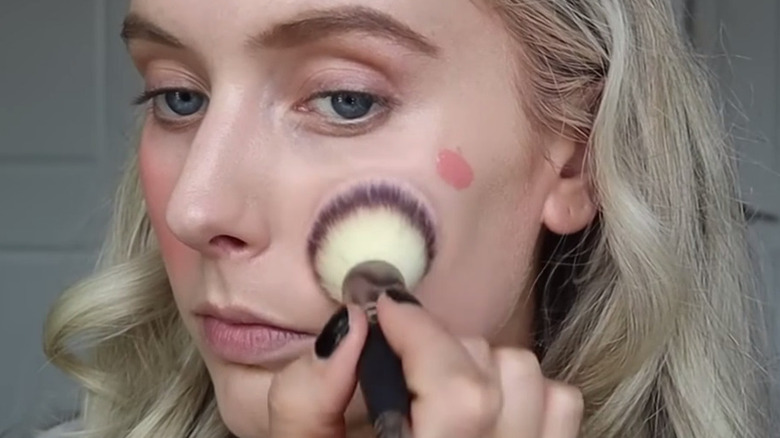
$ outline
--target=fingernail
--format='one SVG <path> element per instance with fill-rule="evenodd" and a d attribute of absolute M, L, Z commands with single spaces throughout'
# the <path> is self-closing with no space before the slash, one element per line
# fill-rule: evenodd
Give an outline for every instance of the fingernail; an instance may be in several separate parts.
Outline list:
<path fill-rule="evenodd" d="M 411 304 L 421 306 L 420 301 L 416 299 L 413 295 L 405 291 L 397 289 L 389 289 L 385 292 L 394 302 L 402 304 Z"/>
<path fill-rule="evenodd" d="M 334 314 L 324 327 L 322 331 L 317 338 L 315 342 L 315 354 L 321 359 L 327 359 L 333 354 L 343 339 L 349 331 L 349 313 L 347 307 L 342 307 L 339 311 Z"/>

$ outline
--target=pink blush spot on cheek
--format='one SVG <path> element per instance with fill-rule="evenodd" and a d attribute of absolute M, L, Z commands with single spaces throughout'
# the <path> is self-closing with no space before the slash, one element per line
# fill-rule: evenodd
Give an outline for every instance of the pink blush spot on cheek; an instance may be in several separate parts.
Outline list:
<path fill-rule="evenodd" d="M 437 171 L 442 180 L 457 190 L 464 190 L 470 187 L 474 179 L 474 173 L 472 167 L 460 153 L 449 149 L 442 149 L 437 156 Z"/>
<path fill-rule="evenodd" d="M 139 152 L 139 173 L 148 215 L 167 269 L 172 281 L 182 277 L 186 278 L 197 267 L 197 253 L 178 239 L 168 227 L 165 216 L 167 207 L 176 179 L 176 173 L 174 169 L 159 162 L 159 157 L 154 156 L 154 152 L 149 147 L 142 147 Z"/>

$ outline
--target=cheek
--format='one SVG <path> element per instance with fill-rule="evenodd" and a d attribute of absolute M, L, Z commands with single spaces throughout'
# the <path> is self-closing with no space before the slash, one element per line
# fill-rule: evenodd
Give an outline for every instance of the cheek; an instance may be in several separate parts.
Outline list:
<path fill-rule="evenodd" d="M 421 291 L 421 298 L 429 310 L 453 332 L 462 336 L 483 336 L 492 341 L 508 341 L 514 345 L 524 345 L 528 335 L 532 306 L 531 285 L 534 268 L 533 246 L 536 238 L 534 229 L 529 227 L 527 234 L 520 235 L 508 227 L 500 228 L 502 224 L 492 220 L 490 224 L 498 229 L 495 234 L 480 232 L 481 241 L 458 254 L 450 266 L 437 272 L 426 289 Z"/>
<path fill-rule="evenodd" d="M 442 149 L 437 155 L 436 167 L 437 173 L 442 180 L 449 185 L 458 190 L 464 190 L 470 187 L 474 179 L 474 172 L 471 166 L 459 152 L 448 149 Z"/>
<path fill-rule="evenodd" d="M 528 344 L 532 314 L 531 288 L 535 267 L 534 249 L 540 232 L 539 214 L 544 198 L 538 184 L 538 166 L 530 140 L 498 129 L 488 130 L 494 134 L 486 141 L 475 138 L 461 143 L 464 153 L 455 148 L 439 149 L 436 159 L 436 175 L 450 187 L 450 201 L 442 207 L 441 215 L 447 219 L 442 231 L 440 252 L 425 289 L 419 291 L 427 308 L 452 331 L 462 336 L 484 336 L 494 342 L 521 345 Z"/>
<path fill-rule="evenodd" d="M 176 161 L 166 157 L 162 149 L 152 141 L 143 138 L 139 151 L 139 175 L 149 218 L 160 248 L 163 259 L 171 281 L 176 284 L 176 278 L 187 278 L 192 272 L 195 266 L 196 252 L 177 239 L 167 226 L 166 217 L 167 206 L 178 177 L 180 166 Z"/>

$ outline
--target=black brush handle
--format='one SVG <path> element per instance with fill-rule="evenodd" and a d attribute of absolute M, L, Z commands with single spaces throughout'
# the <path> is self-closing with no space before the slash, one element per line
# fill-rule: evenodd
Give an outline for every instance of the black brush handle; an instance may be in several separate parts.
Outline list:
<path fill-rule="evenodd" d="M 358 364 L 358 379 L 368 410 L 369 418 L 380 438 L 397 438 L 409 436 L 407 420 L 410 414 L 411 398 L 403 372 L 401 360 L 391 348 L 378 323 L 370 320 L 367 337 Z"/>

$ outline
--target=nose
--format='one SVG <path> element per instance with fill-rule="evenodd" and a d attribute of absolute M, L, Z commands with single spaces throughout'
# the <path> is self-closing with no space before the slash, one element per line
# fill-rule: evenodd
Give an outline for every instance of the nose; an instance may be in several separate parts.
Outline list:
<path fill-rule="evenodd" d="M 168 203 L 166 218 L 169 229 L 180 241 L 210 258 L 231 257 L 255 257 L 267 249 L 271 240 L 266 207 L 268 197 L 267 192 L 269 173 L 263 172 L 262 166 L 251 158 L 255 154 L 250 151 L 250 138 L 256 138 L 249 127 L 237 117 L 222 117 L 216 116 L 204 118 L 186 153 L 185 161 Z M 211 114 L 218 112 L 212 107 Z"/>

